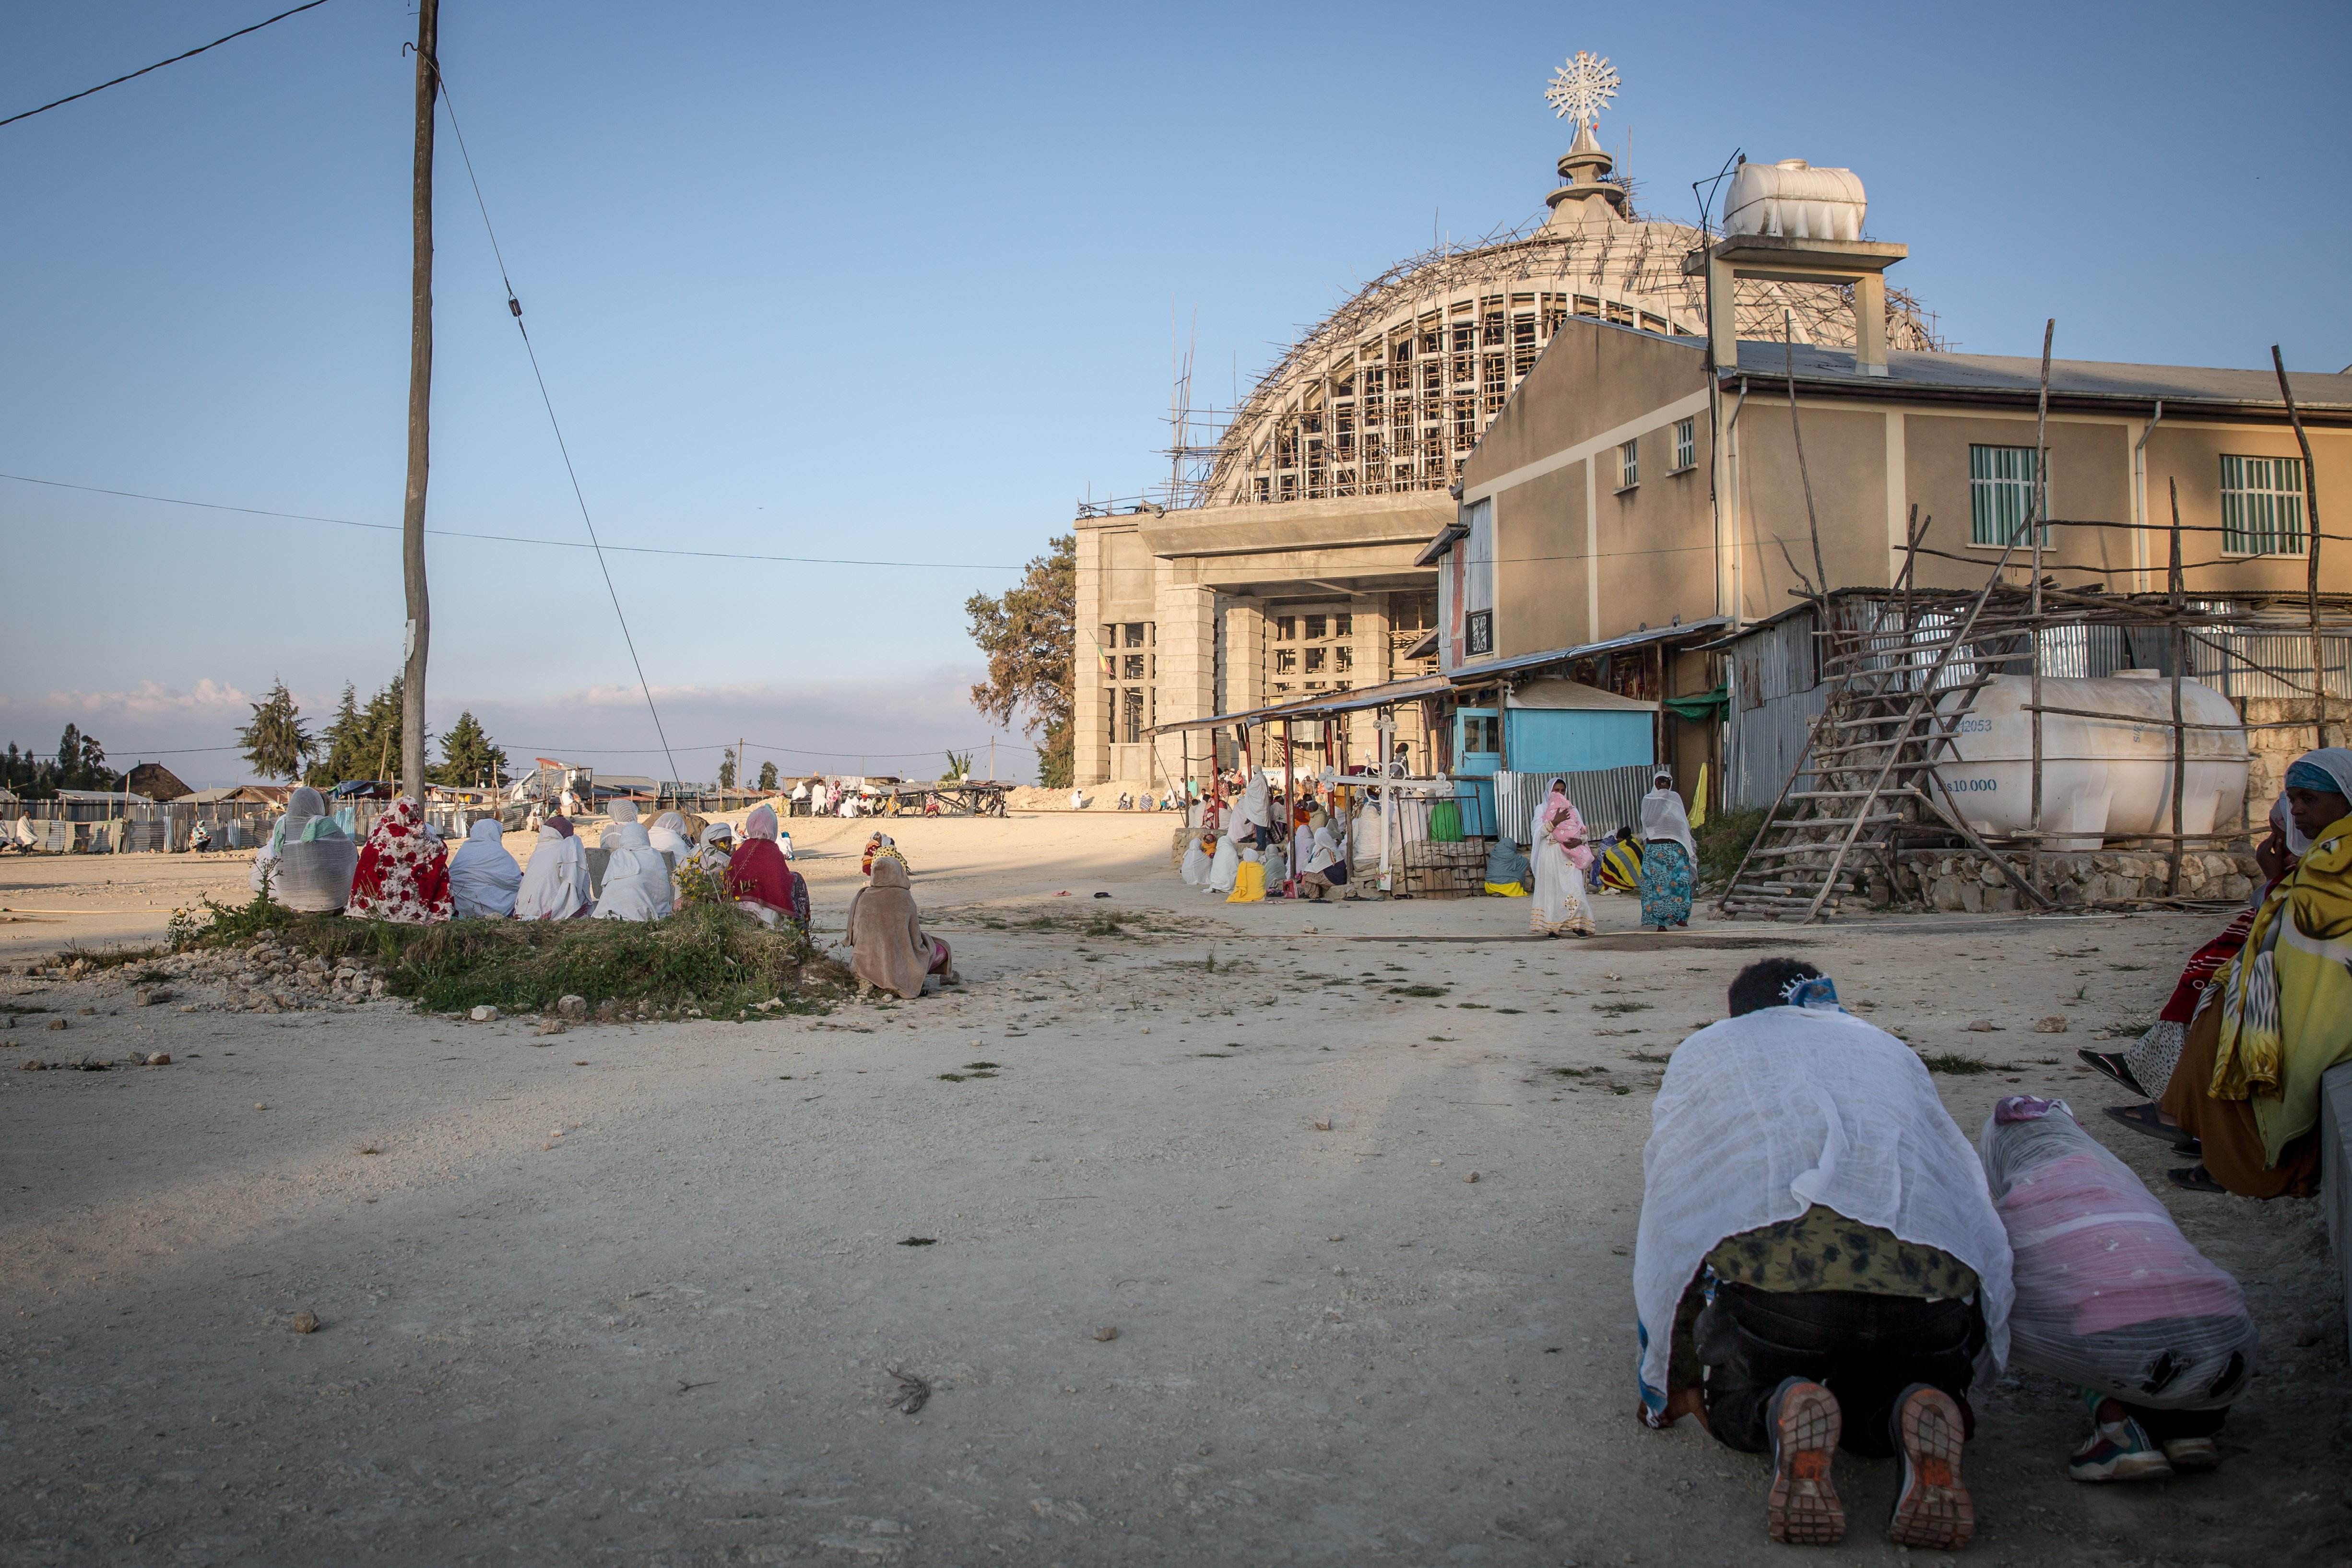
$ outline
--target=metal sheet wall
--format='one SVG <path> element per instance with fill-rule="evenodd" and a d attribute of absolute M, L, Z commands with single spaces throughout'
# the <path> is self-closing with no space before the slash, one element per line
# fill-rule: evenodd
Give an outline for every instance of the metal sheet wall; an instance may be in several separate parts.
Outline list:
<path fill-rule="evenodd" d="M 1494 777 L 1496 816 L 1502 832 L 1522 847 L 1533 842 L 1533 821 L 1554 778 L 1562 779 L 1569 794 L 1595 838 L 1637 823 L 1641 798 L 1648 791 L 1654 768 L 1643 765 L 1571 772 L 1497 772 Z"/>

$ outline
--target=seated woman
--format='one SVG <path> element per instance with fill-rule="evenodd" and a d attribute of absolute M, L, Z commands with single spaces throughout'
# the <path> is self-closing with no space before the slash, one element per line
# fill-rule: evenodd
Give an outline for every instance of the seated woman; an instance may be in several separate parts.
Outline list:
<path fill-rule="evenodd" d="M 695 846 L 688 831 L 683 815 L 676 811 L 660 813 L 647 831 L 650 848 L 670 857 L 672 871 L 682 866 Z"/>
<path fill-rule="evenodd" d="M 745 822 L 743 842 L 730 854 L 724 885 L 740 908 L 772 927 L 780 918 L 806 931 L 809 925 L 810 907 L 805 881 L 791 868 L 777 842 L 778 824 L 773 809 L 763 804 L 751 811 Z"/>
<path fill-rule="evenodd" d="M 1321 902 L 1335 891 L 1344 894 L 1350 875 L 1344 851 L 1333 831 L 1328 814 L 1318 810 L 1312 821 L 1309 846 L 1300 864 L 1297 884 L 1300 896 Z"/>
<path fill-rule="evenodd" d="M 697 844 L 688 862 L 689 865 L 722 882 L 730 862 L 733 851 L 733 830 L 728 823 L 719 821 L 707 823 L 699 830 Z"/>
<path fill-rule="evenodd" d="M 888 990 L 908 1000 L 921 996 L 927 977 L 939 974 L 943 984 L 960 984 L 946 942 L 924 935 L 904 862 L 886 857 L 877 861 L 868 885 L 856 894 L 848 913 L 846 942 L 854 950 L 852 968 L 862 987 Z"/>
<path fill-rule="evenodd" d="M 2331 747 L 2310 752 L 2289 767 L 2285 781 L 2291 820 L 2313 842 L 2297 865 L 2266 894 L 2242 946 L 2195 1015 L 2160 1105 L 2201 1147 L 2202 1164 L 2169 1172 L 2172 1182 L 2186 1188 L 2264 1198 L 2315 1192 L 2321 1162 L 2316 1134 L 2320 1079 L 2331 1067 L 2352 1057 L 2352 972 L 2336 954 L 2352 933 L 2352 749 Z"/>
<path fill-rule="evenodd" d="M 448 873 L 457 918 L 510 917 L 515 914 L 522 876 L 521 869 L 503 846 L 500 823 L 497 819 L 486 817 L 473 823 L 465 841 L 448 861 Z"/>
<path fill-rule="evenodd" d="M 559 815 L 548 818 L 539 828 L 537 842 L 524 869 L 514 908 L 516 918 L 535 920 L 571 919 L 589 915 L 594 904 L 585 844 L 579 840 L 569 819 Z"/>
<path fill-rule="evenodd" d="M 347 906 L 356 872 L 358 847 L 334 817 L 327 812 L 323 797 L 314 789 L 305 785 L 291 791 L 286 810 L 255 862 L 251 885 L 257 894 L 266 885 L 274 902 L 294 911 L 331 913 Z"/>
<path fill-rule="evenodd" d="M 413 797 L 397 797 L 372 826 L 367 842 L 359 852 L 352 890 L 344 912 L 347 915 L 404 924 L 432 924 L 450 919 L 453 906 L 442 850 L 437 839 L 426 831 L 421 809 Z"/>
<path fill-rule="evenodd" d="M 1488 856 L 1484 879 L 1484 891 L 1491 896 L 1527 896 L 1532 892 L 1532 864 L 1512 839 L 1503 837 L 1497 839 Z"/>
<path fill-rule="evenodd" d="M 674 910 L 669 867 L 664 857 L 652 848 L 647 829 L 636 818 L 636 809 L 632 801 L 614 801 L 609 824 L 600 844 L 610 852 L 603 882 L 603 893 L 593 911 L 593 918 L 651 921 L 667 917 Z"/>

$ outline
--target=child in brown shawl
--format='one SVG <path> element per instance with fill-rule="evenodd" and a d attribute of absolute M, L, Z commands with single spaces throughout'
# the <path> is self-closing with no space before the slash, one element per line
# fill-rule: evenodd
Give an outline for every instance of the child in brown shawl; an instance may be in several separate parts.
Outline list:
<path fill-rule="evenodd" d="M 862 985 L 890 991 L 908 1000 L 920 997 L 927 975 L 937 972 L 945 983 L 958 983 L 946 942 L 924 935 L 904 862 L 892 856 L 878 856 L 874 862 L 869 885 L 855 895 L 848 913 L 846 943 L 854 949 L 853 970 Z"/>

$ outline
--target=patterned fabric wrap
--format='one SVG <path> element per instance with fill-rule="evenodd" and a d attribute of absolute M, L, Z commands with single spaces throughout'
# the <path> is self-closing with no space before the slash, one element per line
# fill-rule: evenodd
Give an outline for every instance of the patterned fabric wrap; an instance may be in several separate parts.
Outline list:
<path fill-rule="evenodd" d="M 453 906 L 442 845 L 425 831 L 421 810 L 413 797 L 399 797 L 376 820 L 359 855 L 353 888 L 345 913 L 350 915 L 404 924 L 430 924 L 450 919 Z"/>
<path fill-rule="evenodd" d="M 1603 884 L 1626 892 L 1637 891 L 1641 883 L 1643 847 L 1639 841 L 1627 839 L 1611 844 L 1600 856 L 1601 879 Z"/>
<path fill-rule="evenodd" d="M 2290 873 L 2272 888 L 2257 912 L 2245 944 L 2225 970 L 2214 1071 L 2207 1092 L 2214 1099 L 2250 1101 L 2263 1142 L 2266 1166 L 2275 1167 L 2284 1145 L 2317 1124 L 2319 1077 L 2352 1054 L 2352 817 L 2330 825 Z"/>
<path fill-rule="evenodd" d="M 1693 876 L 1690 860 L 1680 843 L 1671 840 L 1654 840 L 1647 844 L 1641 864 L 1639 885 L 1643 925 L 1664 925 L 1687 923 L 1693 902 Z"/>
<path fill-rule="evenodd" d="M 2012 1250 L 2015 1299 L 2009 1323 L 2014 1362 L 2136 1405 L 2159 1409 L 2225 1408 L 2242 1390 L 2252 1372 L 2258 1336 L 2234 1278 L 2201 1256 L 2134 1173 L 2079 1124 L 2065 1103 L 2018 1096 L 2001 1100 L 1981 1131 L 1979 1152 Z"/>

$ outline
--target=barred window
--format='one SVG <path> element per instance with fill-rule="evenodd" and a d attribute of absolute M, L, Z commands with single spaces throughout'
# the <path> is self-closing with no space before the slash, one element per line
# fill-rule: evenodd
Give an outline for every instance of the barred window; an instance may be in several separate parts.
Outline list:
<path fill-rule="evenodd" d="M 1687 417 L 1675 423 L 1674 429 L 1674 465 L 1676 472 L 1686 471 L 1696 466 L 1695 417 Z"/>
<path fill-rule="evenodd" d="M 2297 457 L 2271 458 L 2225 455 L 2220 457 L 2223 552 L 2242 555 L 2302 555 L 2305 551 L 2303 517 L 2305 498 L 2303 462 Z"/>
<path fill-rule="evenodd" d="M 1618 488 L 1622 490 L 1634 487 L 1639 484 L 1638 440 L 1628 440 L 1619 447 L 1620 471 Z"/>
<path fill-rule="evenodd" d="M 2032 447 L 1970 444 L 1971 545 L 2000 549 L 2015 538 L 2024 547 L 2032 543 L 2021 537 L 2027 517 L 2033 508 L 2037 455 Z M 2042 529 L 2044 549 L 2051 543 L 2047 527 Z"/>

